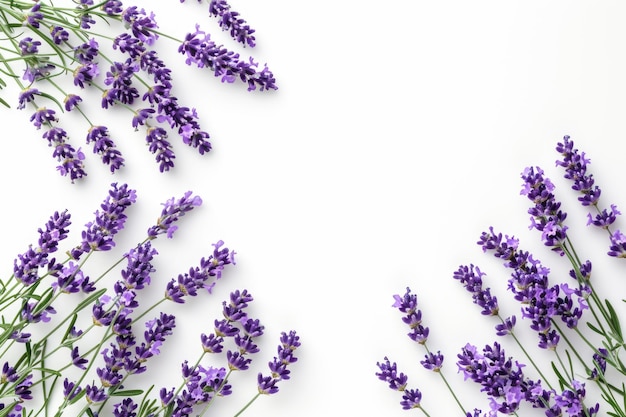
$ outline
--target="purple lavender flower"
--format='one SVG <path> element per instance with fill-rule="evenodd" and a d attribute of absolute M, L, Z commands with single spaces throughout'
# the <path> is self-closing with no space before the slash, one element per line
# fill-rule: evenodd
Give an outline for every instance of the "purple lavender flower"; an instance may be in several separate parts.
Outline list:
<path fill-rule="evenodd" d="M 175 316 L 161 313 L 159 317 L 145 323 L 146 329 L 144 333 L 144 342 L 134 350 L 136 353 L 135 360 L 142 363 L 154 356 L 160 354 L 159 349 L 168 336 L 172 335 L 175 324 Z M 143 372 L 146 368 L 142 366 L 139 368 L 135 369 L 135 373 Z"/>
<path fill-rule="evenodd" d="M 108 397 L 105 391 L 104 387 L 98 387 L 94 384 L 90 384 L 85 387 L 85 396 L 89 404 L 90 403 L 99 403 L 105 401 Z"/>
<path fill-rule="evenodd" d="M 48 109 L 46 107 L 42 107 L 37 109 L 35 113 L 31 116 L 30 120 L 37 129 L 40 129 L 42 125 L 49 125 L 53 122 L 58 121 L 56 114 L 54 110 Z"/>
<path fill-rule="evenodd" d="M 107 73 L 104 80 L 104 84 L 111 87 L 106 94 L 107 99 L 106 100 L 107 104 L 114 104 L 116 101 L 124 104 L 132 104 L 135 98 L 139 97 L 139 93 L 137 89 L 132 86 L 132 79 L 134 75 L 138 70 L 138 66 L 129 58 L 124 62 L 114 62 Z"/>
<path fill-rule="evenodd" d="M 150 152 L 155 155 L 156 162 L 159 163 L 159 168 L 160 172 L 168 171 L 174 167 L 174 162 L 175 156 L 170 142 L 166 140 L 168 136 L 166 130 L 160 127 L 149 126 L 147 130 L 146 141 Z"/>
<path fill-rule="evenodd" d="M 65 377 L 63 385 L 64 384 L 63 394 L 64 398 L 68 401 L 70 401 L 78 395 L 83 390 L 73 382 L 69 381 L 69 379 Z"/>
<path fill-rule="evenodd" d="M 93 305 L 92 310 L 92 318 L 94 325 L 99 326 L 106 327 L 110 325 L 115 315 L 115 310 L 107 310 L 102 302 L 98 302 Z"/>
<path fill-rule="evenodd" d="M 79 63 L 84 64 L 82 65 L 92 63 L 99 52 L 99 45 L 96 39 L 92 38 L 87 42 L 85 42 L 75 47 L 73 51 L 74 53 L 74 57 Z"/>
<path fill-rule="evenodd" d="M 424 360 L 419 362 L 427 369 L 435 372 L 439 372 L 442 366 L 444 360 L 444 356 L 439 351 L 435 354 L 430 352 L 426 355 Z"/>
<path fill-rule="evenodd" d="M 387 383 L 391 390 L 402 392 L 402 400 L 400 403 L 403 409 L 408 410 L 414 408 L 421 408 L 421 401 L 422 395 L 419 389 L 408 389 L 407 386 L 408 377 L 402 372 L 398 373 L 396 363 L 391 363 L 386 356 L 383 363 L 379 362 L 377 364 L 380 371 L 375 374 L 381 380 Z"/>
<path fill-rule="evenodd" d="M 230 294 L 230 303 L 223 301 L 223 316 L 230 322 L 246 322 L 248 319 L 247 313 L 243 310 L 248 306 L 249 302 L 253 301 L 253 297 L 244 289 L 242 293 L 238 290 Z"/>
<path fill-rule="evenodd" d="M 269 395 L 276 393 L 279 389 L 277 385 L 281 380 L 286 380 L 290 378 L 287 369 L 288 365 L 296 362 L 297 358 L 294 355 L 294 351 L 301 345 L 299 336 L 293 330 L 288 333 L 282 332 L 280 340 L 280 344 L 277 349 L 278 355 L 274 357 L 273 361 L 268 363 L 271 371 L 271 375 L 266 377 L 259 373 L 257 377 L 258 387 L 259 393 Z"/>
<path fill-rule="evenodd" d="M 214 322 L 216 336 L 221 338 L 226 337 L 233 337 L 241 331 L 236 327 L 227 319 L 217 320 L 217 318 Z"/>
<path fill-rule="evenodd" d="M 401 404 L 403 409 L 407 410 L 417 408 L 421 408 L 420 404 L 422 396 L 420 389 L 406 389 L 403 393 Z"/>
<path fill-rule="evenodd" d="M 49 58 L 44 56 L 38 55 L 30 55 L 27 61 L 27 66 L 22 77 L 25 80 L 30 83 L 49 77 L 56 66 L 49 62 Z"/>
<path fill-rule="evenodd" d="M 32 334 L 23 332 L 18 331 L 13 331 L 9 337 L 9 339 L 13 340 L 18 343 L 28 343 L 32 340 L 30 338 Z"/>
<path fill-rule="evenodd" d="M 474 345 L 467 344 L 458 356 L 457 364 L 459 372 L 463 372 L 465 379 L 470 379 L 482 386 L 481 390 L 488 395 L 492 404 L 492 409 L 507 414 L 512 414 L 518 409 L 522 400 L 531 401 L 541 407 L 542 403 L 536 399 L 538 393 L 543 399 L 544 392 L 537 383 L 527 380 L 522 371 L 524 365 L 506 356 L 504 351 L 498 343 L 494 342 L 493 346 L 487 344 L 481 354 Z"/>
<path fill-rule="evenodd" d="M 158 217 L 156 225 L 148 229 L 148 238 L 153 239 L 162 234 L 166 234 L 168 238 L 172 238 L 173 234 L 178 228 L 175 223 L 188 212 L 201 205 L 203 200 L 198 196 L 192 196 L 192 192 L 188 191 L 179 199 L 172 198 L 163 203 L 164 207 L 159 218 Z"/>
<path fill-rule="evenodd" d="M 210 294 L 217 281 L 221 278 L 222 272 L 225 266 L 229 264 L 235 264 L 234 259 L 235 252 L 223 247 L 224 241 L 218 241 L 214 246 L 213 254 L 206 258 L 201 258 L 199 267 L 190 268 L 189 272 L 184 274 L 179 274 L 177 280 L 173 279 L 167 284 L 165 294 L 166 298 L 178 303 L 184 303 L 185 296 L 196 296 L 199 289 L 206 289 Z"/>
<path fill-rule="evenodd" d="M 85 364 L 87 364 L 88 360 L 82 357 L 79 353 L 78 347 L 74 347 L 72 350 L 71 354 L 72 360 L 73 365 L 74 365 L 81 369 L 85 370 L 86 368 Z"/>
<path fill-rule="evenodd" d="M 36 88 L 31 87 L 24 89 L 19 95 L 18 100 L 18 104 L 17 108 L 20 109 L 24 109 L 26 105 L 26 103 L 29 103 L 34 101 L 36 95 L 40 95 L 40 91 Z"/>
<path fill-rule="evenodd" d="M 592 417 L 598 414 L 599 408 L 599 404 L 596 404 L 593 408 L 586 409 L 583 401 L 586 394 L 585 384 L 575 380 L 572 383 L 572 389 L 566 389 L 560 394 L 555 395 L 555 401 L 557 408 L 564 409 L 568 416 L 573 417 Z"/>
<path fill-rule="evenodd" d="M 587 287 L 581 287 L 575 290 L 570 289 L 566 284 L 549 286 L 548 279 L 549 269 L 543 266 L 527 252 L 519 250 L 517 238 L 507 236 L 503 238 L 502 234 L 496 234 L 491 227 L 488 232 L 483 232 L 478 244 L 482 246 L 484 251 L 492 250 L 495 256 L 506 260 L 504 266 L 513 269 L 509 283 L 509 289 L 514 293 L 515 299 L 523 303 L 522 316 L 531 320 L 531 328 L 536 331 L 539 337 L 539 346 L 543 348 L 554 349 L 559 341 L 559 335 L 552 327 L 551 319 L 559 317 L 571 328 L 576 327 L 583 311 L 588 308 L 585 300 Z M 497 329 L 501 332 L 506 331 L 506 326 Z M 573 298 L 576 298 L 577 304 L 575 307 Z"/>
<path fill-rule="evenodd" d="M 108 0 L 102 5 L 102 9 L 107 15 L 112 16 L 116 16 L 121 14 L 123 10 L 123 6 L 122 1 L 118 0 Z"/>
<path fill-rule="evenodd" d="M 12 382 L 16 382 L 19 378 L 19 374 L 17 372 L 14 367 L 10 366 L 8 362 L 4 362 L 2 370 L 0 376 L 0 383 Z"/>
<path fill-rule="evenodd" d="M 41 322 L 48 323 L 51 319 L 50 315 L 55 314 L 56 310 L 52 306 L 43 304 L 43 308 L 38 302 L 28 302 L 23 305 L 21 310 L 20 315 L 23 321 L 27 323 L 37 323 Z"/>
<path fill-rule="evenodd" d="M 45 230 L 40 228 L 39 233 L 38 245 L 36 248 L 30 247 L 24 254 L 18 255 L 14 262 L 14 276 L 25 285 L 31 285 L 39 279 L 39 269 L 47 265 L 49 270 L 59 269 L 56 266 L 56 260 L 49 259 L 49 255 L 57 251 L 59 242 L 67 237 L 69 231 L 67 228 L 71 225 L 70 216 L 67 210 L 60 213 L 56 211 L 45 225 Z"/>
<path fill-rule="evenodd" d="M 497 298 L 491 295 L 489 288 L 483 289 L 482 282 L 482 277 L 486 275 L 476 266 L 472 264 L 468 266 L 460 266 L 458 270 L 453 274 L 453 278 L 459 280 L 466 290 L 472 294 L 473 302 L 482 308 L 481 314 L 496 316 L 499 314 L 499 308 Z"/>
<path fill-rule="evenodd" d="M 606 360 L 608 357 L 608 350 L 603 348 L 599 348 L 597 352 L 593 354 L 593 362 L 594 366 L 589 373 L 589 380 L 604 380 L 604 374 L 606 370 Z"/>
<path fill-rule="evenodd" d="M 186 35 L 185 39 L 179 48 L 179 52 L 186 56 L 186 63 L 190 65 L 194 64 L 200 68 L 207 68 L 213 71 L 216 77 L 221 77 L 222 82 L 227 82 L 232 83 L 238 78 L 242 81 L 248 84 L 248 92 L 259 88 L 260 91 L 273 89 L 274 90 L 278 89 L 271 71 L 265 66 L 261 71 L 257 71 L 258 65 L 250 56 L 249 61 L 241 60 L 239 54 L 229 51 L 222 46 L 216 44 L 210 39 L 210 35 L 202 31 L 196 25 L 196 31 Z"/>
<path fill-rule="evenodd" d="M 417 296 L 411 293 L 411 289 L 407 287 L 406 292 L 404 296 L 396 295 L 393 296 L 395 301 L 392 307 L 396 308 L 406 315 L 402 318 L 403 322 L 409 326 L 411 330 L 408 334 L 409 338 L 420 344 L 425 344 L 429 334 L 429 328 L 425 327 L 421 324 L 421 318 L 422 314 L 420 310 L 417 309 Z"/>
<path fill-rule="evenodd" d="M 150 274 L 155 271 L 151 262 L 158 253 L 151 245 L 152 244 L 148 241 L 131 250 L 124 255 L 127 260 L 127 267 L 121 271 L 122 280 L 118 281 L 114 286 L 116 294 L 120 295 L 129 290 L 141 290 L 151 283 Z"/>
<path fill-rule="evenodd" d="M 36 2 L 26 15 L 26 20 L 23 25 L 28 25 L 34 28 L 40 28 L 40 22 L 43 20 L 44 16 L 40 10 L 41 4 Z"/>
<path fill-rule="evenodd" d="M 69 33 L 63 27 L 59 26 L 52 26 L 50 29 L 51 36 L 53 41 L 56 45 L 60 45 L 64 42 L 67 42 L 69 39 Z"/>
<path fill-rule="evenodd" d="M 78 86 L 81 88 L 85 88 L 85 84 L 91 84 L 94 78 L 99 75 L 99 69 L 97 63 L 93 62 L 88 63 L 80 65 L 75 69 L 73 73 L 74 79 L 74 85 Z"/>
<path fill-rule="evenodd" d="M 591 162 L 586 156 L 584 152 L 580 152 L 574 147 L 574 143 L 567 134 L 563 139 L 563 142 L 558 143 L 556 149 L 561 155 L 562 159 L 556 161 L 556 165 L 564 168 L 565 172 L 564 177 L 573 182 L 572 189 L 580 193 L 578 199 L 583 206 L 593 206 L 597 212 L 594 217 L 590 212 L 588 215 L 588 225 L 592 224 L 597 227 L 603 228 L 609 231 L 611 242 L 610 249 L 607 255 L 615 257 L 624 257 L 622 249 L 620 248 L 621 232 L 618 230 L 612 232 L 608 229 L 616 220 L 621 213 L 614 204 L 610 205 L 610 210 L 598 208 L 601 190 L 596 184 L 592 174 L 587 173 L 588 164 Z"/>
<path fill-rule="evenodd" d="M 542 233 L 542 239 L 545 245 L 550 247 L 560 255 L 564 255 L 563 246 L 567 237 L 566 232 L 568 227 L 563 224 L 568 215 L 560 210 L 561 203 L 556 201 L 553 192 L 554 186 L 550 180 L 544 177 L 544 172 L 538 167 L 527 167 L 522 174 L 522 178 L 524 182 L 521 194 L 526 196 L 536 205 L 527 211 L 531 216 L 531 224 L 530 229 L 534 228 Z"/>
<path fill-rule="evenodd" d="M 219 18 L 219 26 L 225 31 L 229 31 L 230 36 L 245 47 L 247 45 L 251 47 L 255 47 L 255 38 L 253 34 L 256 31 L 248 26 L 245 20 L 239 17 L 239 13 L 231 10 L 231 7 L 226 0 L 211 0 L 209 4 L 209 11 L 210 15 Z"/>
<path fill-rule="evenodd" d="M 113 182 L 106 198 L 101 205 L 102 212 L 98 210 L 95 213 L 95 220 L 86 224 L 86 228 L 82 233 L 82 243 L 71 251 L 71 255 L 74 259 L 78 259 L 84 253 L 92 251 L 106 251 L 111 249 L 115 245 L 114 236 L 123 229 L 127 217 L 124 212 L 129 207 L 136 202 L 136 191 L 129 188 L 127 184 L 119 185 Z"/>
<path fill-rule="evenodd" d="M 505 319 L 499 324 L 495 326 L 497 336 L 503 336 L 514 333 L 513 332 L 513 330 L 516 323 L 516 316 L 512 316 Z"/>
<path fill-rule="evenodd" d="M 31 390 L 33 375 L 29 374 L 22 380 L 17 384 L 14 391 L 16 396 L 19 397 L 19 401 L 22 402 L 26 400 L 30 400 L 33 399 Z"/>
<path fill-rule="evenodd" d="M 163 404 L 171 404 L 172 408 L 172 416 L 187 416 L 192 414 L 194 405 L 210 402 L 217 395 L 225 396 L 231 394 L 231 386 L 227 384 L 226 375 L 226 370 L 223 368 L 205 368 L 201 365 L 194 367 L 189 367 L 186 360 L 182 365 L 182 373 L 183 377 L 186 382 L 185 387 L 175 398 L 170 390 L 161 389 L 160 396 Z"/>
<path fill-rule="evenodd" d="M 608 254 L 610 256 L 621 258 L 626 258 L 626 237 L 621 231 L 617 230 L 612 233 L 610 239 L 611 243 Z"/>
<path fill-rule="evenodd" d="M 113 417 L 133 417 L 137 415 L 136 411 L 139 406 L 130 398 L 126 398 L 120 403 L 115 404 L 113 412 Z"/>
<path fill-rule="evenodd" d="M 484 309 L 480 312 L 484 315 L 495 316 L 500 317 L 497 298 L 491 295 L 489 288 L 483 289 L 482 277 L 486 274 L 476 266 L 470 264 L 469 266 L 465 265 L 461 265 L 458 270 L 454 273 L 452 277 L 460 282 L 464 286 L 466 290 L 472 293 L 473 302 Z M 513 333 L 516 319 L 514 315 L 505 319 L 500 318 L 503 322 L 496 325 L 496 335 L 501 336 Z"/>
<path fill-rule="evenodd" d="M 147 120 L 150 119 L 155 112 L 155 110 L 151 108 L 146 108 L 142 109 L 135 110 L 135 114 L 132 120 L 132 125 L 137 131 L 139 125 L 145 125 Z"/>
<path fill-rule="evenodd" d="M 238 352 L 234 352 L 229 350 L 227 353 L 228 366 L 231 371 L 235 371 L 246 370 L 249 368 L 249 364 L 251 363 L 252 359 Z"/>
<path fill-rule="evenodd" d="M 562 160 L 557 160 L 556 165 L 565 168 L 565 178 L 573 181 L 572 189 L 581 193 L 581 196 L 577 198 L 583 206 L 593 206 L 597 205 L 601 192 L 600 188 L 596 185 L 592 175 L 587 173 L 587 164 L 591 161 L 585 157 L 585 152 L 580 153 L 574 147 L 574 143 L 570 139 L 570 135 L 565 135 L 562 142 L 557 143 L 556 149 L 562 156 Z"/>
<path fill-rule="evenodd" d="M 82 98 L 79 96 L 75 94 L 68 94 L 64 99 L 64 107 L 67 112 L 72 111 L 78 104 L 78 103 L 82 102 Z"/>
<path fill-rule="evenodd" d="M 119 169 L 124 165 L 124 159 L 121 155 L 121 153 L 116 147 L 114 142 L 110 137 L 108 129 L 103 126 L 91 126 L 87 134 L 86 140 L 87 144 L 93 143 L 93 152 L 101 156 L 102 161 L 104 164 L 109 166 L 111 172 L 114 172 Z"/>
<path fill-rule="evenodd" d="M 45 122 L 49 129 L 42 134 L 42 137 L 48 141 L 48 145 L 54 148 L 52 155 L 60 164 L 57 168 L 61 175 L 65 176 L 69 175 L 72 181 L 82 178 L 87 175 L 84 170 L 83 161 L 85 157 L 80 148 L 77 150 L 67 142 L 67 134 L 65 130 L 59 127 L 52 127 L 51 122 L 57 119 L 51 119 L 55 113 L 53 112 L 45 116 Z M 41 125 L 44 121 L 43 117 L 35 116 L 33 119 Z"/>
<path fill-rule="evenodd" d="M 67 294 L 76 293 L 82 290 L 86 293 L 96 290 L 88 276 L 85 276 L 83 271 L 79 269 L 79 265 L 71 261 L 62 266 L 60 270 L 53 274 L 58 279 L 50 285 L 57 291 L 60 291 Z"/>
<path fill-rule="evenodd" d="M 39 46 L 41 46 L 41 42 L 37 41 L 30 37 L 25 37 L 18 42 L 18 47 L 22 56 L 29 55 L 33 55 L 37 54 L 39 50 Z"/>
<path fill-rule="evenodd" d="M 224 339 L 220 336 L 216 336 L 216 335 L 212 333 L 207 336 L 204 332 L 201 336 L 201 341 L 204 352 L 211 353 L 218 353 L 222 352 L 223 348 L 223 343 Z"/>
<path fill-rule="evenodd" d="M 154 13 L 147 15 L 144 9 L 139 9 L 135 6 L 132 6 L 125 9 L 122 13 L 122 20 L 128 29 L 130 28 L 134 36 L 148 45 L 152 45 L 158 38 L 158 34 L 155 32 L 158 26 L 154 18 Z"/>
<path fill-rule="evenodd" d="M 80 27 L 83 29 L 90 29 L 92 25 L 96 23 L 92 16 L 87 12 L 94 4 L 94 0 L 79 0 L 76 8 L 77 14 L 80 18 Z"/>

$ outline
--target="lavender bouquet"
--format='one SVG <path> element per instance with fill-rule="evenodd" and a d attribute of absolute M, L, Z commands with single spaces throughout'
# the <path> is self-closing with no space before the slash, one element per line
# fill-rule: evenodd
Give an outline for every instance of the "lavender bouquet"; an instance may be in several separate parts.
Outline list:
<path fill-rule="evenodd" d="M 425 356 L 420 362 L 426 370 L 436 372 L 458 406 L 460 415 L 471 417 L 507 415 L 531 415 L 586 417 L 601 415 L 626 417 L 626 366 L 623 361 L 625 342 L 619 318 L 621 309 L 610 301 L 611 295 L 603 294 L 594 287 L 591 261 L 581 257 L 575 248 L 571 231 L 566 223 L 566 213 L 555 196 L 555 187 L 540 167 L 527 167 L 522 174 L 522 194 L 530 200 L 530 228 L 540 232 L 542 243 L 568 263 L 569 277 L 550 277 L 550 269 L 535 256 L 522 248 L 518 239 L 490 228 L 479 237 L 478 243 L 484 252 L 494 255 L 510 273 L 507 288 L 515 302 L 520 304 L 521 319 L 502 314 L 497 298 L 485 283 L 486 273 L 474 264 L 461 265 L 452 275 L 469 293 L 483 316 L 491 317 L 495 322 L 495 335 L 500 338 L 482 347 L 467 343 L 456 356 L 456 369 L 465 380 L 475 383 L 486 397 L 490 409 L 486 411 L 464 405 L 444 367 L 444 353 L 428 345 L 429 329 L 423 322 L 416 295 L 408 288 L 403 295 L 395 295 L 393 306 L 403 314 L 402 320 L 410 329 L 408 337 L 424 349 Z M 584 153 L 577 150 L 568 135 L 556 147 L 559 157 L 555 164 L 563 169 L 565 178 L 570 181 L 579 201 L 588 211 L 587 225 L 603 229 L 608 239 L 607 255 L 616 258 L 626 258 L 626 237 L 614 225 L 620 213 L 615 205 L 605 206 L 600 203 L 601 191 L 588 171 L 590 161 Z M 401 395 L 402 409 L 419 409 L 429 417 L 427 400 L 422 401 L 422 392 L 417 388 L 409 388 L 407 375 L 399 370 L 397 364 L 386 357 L 378 365 L 377 377 Z M 518 321 L 527 323 L 536 340 L 529 346 L 516 330 Z M 507 346 L 521 353 L 518 358 L 506 353 Z"/>
<path fill-rule="evenodd" d="M 203 203 L 201 198 L 187 191 L 182 197 L 169 199 L 144 236 L 119 259 L 113 259 L 109 268 L 92 275 L 89 269 L 90 259 L 100 257 L 115 246 L 117 237 L 127 222 L 127 209 L 136 202 L 137 193 L 127 185 L 114 183 L 91 222 L 86 224 L 79 238 L 63 252 L 58 249 L 70 235 L 71 215 L 66 211 L 56 211 L 38 231 L 38 241 L 16 257 L 12 275 L 0 280 L 0 309 L 2 316 L 0 327 L 0 416 L 89 416 L 142 417 L 203 415 L 216 400 L 233 392 L 232 382 L 236 373 L 249 369 L 253 358 L 260 356 L 258 341 L 266 329 L 259 319 L 250 316 L 248 308 L 254 297 L 246 290 L 234 290 L 222 304 L 222 317 L 215 318 L 212 327 L 197 337 L 197 355 L 170 370 L 176 376 L 164 387 L 146 383 L 139 374 L 148 374 L 175 332 L 177 318 L 171 311 L 192 297 L 210 295 L 215 285 L 235 263 L 235 252 L 225 247 L 223 241 L 217 241 L 208 255 L 193 266 L 168 281 L 155 280 L 154 258 L 159 255 L 153 244 L 158 237 L 173 238 L 181 218 Z M 257 390 L 238 415 L 260 396 L 277 393 L 280 381 L 290 379 L 290 367 L 297 360 L 294 351 L 301 345 L 296 331 L 282 332 L 276 354 L 269 362 L 267 371 L 256 376 Z M 150 297 L 149 286 L 161 286 L 160 296 Z"/>
<path fill-rule="evenodd" d="M 31 112 L 30 121 L 36 130 L 43 131 L 42 137 L 52 150 L 52 156 L 57 162 L 58 172 L 74 181 L 87 175 L 85 165 L 86 158 L 82 148 L 71 141 L 67 130 L 62 127 L 62 117 L 75 126 L 76 122 L 68 113 L 77 113 L 84 124 L 84 142 L 113 173 L 126 164 L 117 140 L 102 120 L 102 110 L 91 115 L 92 108 L 117 109 L 128 112 L 128 128 L 144 131 L 147 150 L 152 153 L 161 173 L 174 167 L 175 154 L 169 136 L 173 133 L 179 136 L 183 143 L 206 155 L 212 148 L 209 135 L 201 126 L 195 109 L 179 102 L 175 94 L 173 73 L 158 53 L 163 38 L 173 42 L 188 65 L 209 70 L 224 83 L 242 82 L 248 90 L 267 91 L 277 89 L 275 78 L 266 65 L 262 66 L 251 57 L 247 59 L 217 43 L 197 24 L 182 40 L 161 32 L 154 14 L 134 5 L 124 6 L 120 0 L 77 0 L 68 2 L 0 0 L 0 90 L 13 82 L 20 90 L 16 98 L 10 98 L 0 92 L 0 104 Z M 241 48 L 256 46 L 255 31 L 225 0 L 208 0 L 207 18 L 216 21 L 221 30 L 226 31 Z M 89 101 L 97 101 L 96 105 L 85 106 Z"/>

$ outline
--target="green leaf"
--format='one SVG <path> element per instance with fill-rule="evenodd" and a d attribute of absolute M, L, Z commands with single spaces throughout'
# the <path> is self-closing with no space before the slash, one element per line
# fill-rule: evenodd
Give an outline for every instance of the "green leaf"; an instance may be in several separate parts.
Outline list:
<path fill-rule="evenodd" d="M 137 416 L 140 417 L 145 417 L 149 416 L 153 414 L 158 410 L 157 401 L 156 399 L 148 400 L 148 396 L 154 387 L 154 385 L 149 387 L 142 399 Z"/>
<path fill-rule="evenodd" d="M 93 293 L 88 297 L 80 303 L 78 304 L 74 310 L 74 312 L 78 312 L 90 305 L 97 299 L 101 297 L 106 291 L 106 287 L 101 289 Z"/>
<path fill-rule="evenodd" d="M 38 314 L 43 312 L 50 305 L 50 301 L 54 295 L 54 289 L 51 287 L 44 291 L 44 292 L 40 297 L 39 301 L 35 306 L 35 307 L 32 312 L 33 316 L 35 316 Z"/>
<path fill-rule="evenodd" d="M 135 390 L 130 390 L 116 391 L 110 394 L 112 396 L 124 396 L 128 397 L 140 395 L 145 391 L 138 389 L 133 389 Z"/>
<path fill-rule="evenodd" d="M 550 362 L 554 373 L 557 377 L 559 381 L 559 385 L 561 390 L 565 389 L 563 388 L 569 385 L 566 379 L 564 378 L 554 362 Z"/>
<path fill-rule="evenodd" d="M 604 332 L 603 332 L 596 327 L 592 324 L 590 322 L 586 322 L 587 326 L 593 331 L 598 334 L 604 336 Z"/>
<path fill-rule="evenodd" d="M 55 376 L 62 377 L 63 375 L 60 371 L 48 368 L 42 367 L 44 368 L 38 367 L 36 368 L 31 368 L 34 370 L 44 371 L 44 372 L 55 375 Z"/>
<path fill-rule="evenodd" d="M 74 313 L 71 319 L 66 331 L 63 336 L 61 340 L 61 344 L 63 344 L 67 339 L 77 319 L 77 315 L 78 314 Z"/>
<path fill-rule="evenodd" d="M 1 410 L 0 411 L 0 417 L 6 417 L 13 411 L 14 407 L 19 403 L 15 402 L 11 404 L 8 407 Z"/>
<path fill-rule="evenodd" d="M 88 408 L 86 409 L 86 413 L 87 413 L 89 417 L 95 417 L 94 413 L 93 412 L 90 408 Z"/>
<path fill-rule="evenodd" d="M 570 371 L 569 369 L 570 375 L 574 375 L 573 362 L 572 364 L 571 354 L 570 356 L 569 350 L 566 349 L 565 351 L 568 361 L 570 369 Z"/>
<path fill-rule="evenodd" d="M 77 395 L 68 402 L 68 405 L 71 405 L 77 402 L 82 399 L 85 395 L 86 394 L 85 390 L 81 390 Z M 73 389 L 75 390 L 78 388 L 76 387 Z"/>
<path fill-rule="evenodd" d="M 614 333 L 618 336 L 618 340 L 620 344 L 623 342 L 623 337 L 618 315 L 612 305 L 608 300 L 604 300 L 609 313 L 609 325 Z"/>

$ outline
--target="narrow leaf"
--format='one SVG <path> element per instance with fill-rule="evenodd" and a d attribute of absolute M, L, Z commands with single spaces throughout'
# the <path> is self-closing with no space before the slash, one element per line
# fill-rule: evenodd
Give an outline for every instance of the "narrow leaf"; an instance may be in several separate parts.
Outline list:
<path fill-rule="evenodd" d="M 124 396 L 128 397 L 140 395 L 143 393 L 143 390 L 137 389 L 133 389 L 135 390 L 130 390 L 116 391 L 110 394 L 112 396 Z"/>

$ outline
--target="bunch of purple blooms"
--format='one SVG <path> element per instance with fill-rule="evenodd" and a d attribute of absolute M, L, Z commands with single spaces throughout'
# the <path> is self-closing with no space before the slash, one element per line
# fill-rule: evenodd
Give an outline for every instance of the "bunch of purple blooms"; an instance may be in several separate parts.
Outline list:
<path fill-rule="evenodd" d="M 444 355 L 439 351 L 435 354 L 427 344 L 430 329 L 423 323 L 416 296 L 408 287 L 404 296 L 396 295 L 394 305 L 403 315 L 403 320 L 409 327 L 408 337 L 424 347 L 426 355 L 421 363 L 426 369 L 439 373 L 459 407 L 461 415 L 468 417 L 495 417 L 499 415 L 526 415 L 531 408 L 548 417 L 590 417 L 602 415 L 626 417 L 626 367 L 623 361 L 625 344 L 618 312 L 611 302 L 596 291 L 592 279 L 592 262 L 579 257 L 568 232 L 567 217 L 555 195 L 555 186 L 540 167 L 528 167 L 520 174 L 523 181 L 521 194 L 530 200 L 530 228 L 540 232 L 542 243 L 568 262 L 570 281 L 554 283 L 549 270 L 539 259 L 520 247 L 519 239 L 495 231 L 492 226 L 479 237 L 478 243 L 484 252 L 493 254 L 510 273 L 507 287 L 514 301 L 520 304 L 521 318 L 537 336 L 536 349 L 544 350 L 554 357 L 549 366 L 536 363 L 531 352 L 515 332 L 516 316 L 502 317 L 498 300 L 484 283 L 485 273 L 475 264 L 462 265 L 451 275 L 471 294 L 473 303 L 481 307 L 481 315 L 495 317 L 495 335 L 504 339 L 480 348 L 470 343 L 462 347 L 456 357 L 457 373 L 478 385 L 488 401 L 489 411 L 464 407 L 443 373 Z M 605 229 L 608 235 L 607 256 L 626 259 L 626 237 L 614 226 L 620 213 L 615 205 L 602 206 L 600 200 L 601 191 L 588 171 L 590 160 L 577 149 L 568 135 L 555 146 L 559 156 L 556 165 L 564 170 L 564 177 L 571 182 L 581 204 L 590 209 L 587 225 Z M 418 408 L 429 416 L 423 405 L 421 392 L 416 388 L 407 388 L 408 376 L 397 370 L 397 365 L 385 357 L 384 362 L 379 362 L 377 376 L 394 390 L 402 393 L 401 406 L 405 409 Z M 506 354 L 505 343 L 515 344 L 525 357 L 517 359 Z M 587 397 L 588 384 L 600 393 L 603 404 Z M 552 374 L 547 374 L 545 369 L 552 369 Z"/>
<path fill-rule="evenodd" d="M 0 333 L 3 364 L 0 376 L 0 415 L 10 417 L 30 415 L 81 416 L 111 415 L 115 417 L 182 417 L 203 414 L 218 397 L 228 396 L 233 390 L 232 382 L 235 372 L 248 370 L 254 358 L 260 356 L 259 339 L 266 329 L 258 318 L 249 315 L 248 307 L 254 299 L 246 289 L 233 291 L 222 304 L 221 314 L 197 340 L 197 357 L 183 362 L 180 367 L 180 377 L 168 381 L 168 387 L 142 386 L 134 376 L 149 371 L 164 346 L 175 333 L 177 317 L 166 310 L 187 302 L 189 298 L 211 293 L 228 268 L 235 264 L 235 252 L 225 247 L 222 241 L 216 242 L 207 256 L 165 284 L 159 299 L 151 300 L 144 290 L 154 283 L 156 249 L 152 243 L 161 236 L 173 238 L 181 218 L 202 204 L 201 198 L 187 191 L 182 197 L 167 199 L 161 212 L 140 243 L 130 249 L 111 267 L 94 279 L 86 267 L 87 261 L 97 253 L 110 251 L 116 244 L 117 235 L 123 230 L 128 219 L 128 209 L 137 201 L 137 192 L 125 184 L 113 183 L 93 219 L 85 225 L 78 242 L 70 245 L 64 258 L 58 247 L 70 236 L 71 214 L 67 211 L 55 212 L 44 226 L 38 229 L 38 241 L 16 257 L 12 276 L 0 281 L 0 309 L 3 318 Z M 256 380 L 258 390 L 242 408 L 238 415 L 261 395 L 275 394 L 281 381 L 290 379 L 290 369 L 297 360 L 294 352 L 301 345 L 296 331 L 282 332 L 277 355 L 268 364 L 267 374 L 259 373 Z M 114 280 L 105 280 L 116 272 L 119 264 L 124 264 Z"/>
<path fill-rule="evenodd" d="M 85 168 L 86 157 L 80 146 L 72 144 L 65 129 L 60 125 L 60 113 L 76 113 L 85 120 L 85 143 L 113 173 L 124 166 L 125 160 L 110 130 L 99 121 L 100 115 L 90 115 L 85 105 L 89 89 L 100 91 L 101 101 L 96 105 L 102 109 L 119 108 L 129 111 L 129 128 L 144 131 L 148 150 L 153 154 L 161 173 L 174 167 L 175 155 L 169 137 L 172 133 L 179 135 L 184 144 L 196 149 L 202 156 L 212 149 L 209 135 L 201 126 L 195 109 L 179 102 L 173 91 L 174 78 L 171 70 L 158 54 L 159 38 L 166 37 L 180 45 L 178 51 L 186 57 L 187 64 L 208 68 L 224 82 L 232 83 L 239 79 L 250 90 L 268 91 L 278 89 L 273 74 L 266 65 L 261 66 L 251 57 L 246 59 L 211 40 L 210 34 L 200 30 L 198 25 L 183 40 L 161 33 L 154 14 L 134 5 L 126 6 L 119 0 L 76 0 L 71 7 L 60 6 L 50 1 L 40 0 L 30 1 L 0 0 L 0 12 L 3 21 L 0 25 L 0 58 L 1 72 L 16 82 L 20 90 L 17 100 L 17 109 L 31 109 L 30 121 L 50 146 L 60 174 L 74 181 L 87 175 Z M 216 17 L 220 28 L 228 32 L 235 41 L 252 48 L 256 45 L 254 31 L 225 0 L 208 0 L 208 17 Z M 0 97 L 0 103 L 9 108 L 13 100 Z M 7 86 L 0 73 L 0 89 Z M 63 83 L 59 79 L 65 79 L 72 83 Z"/>

